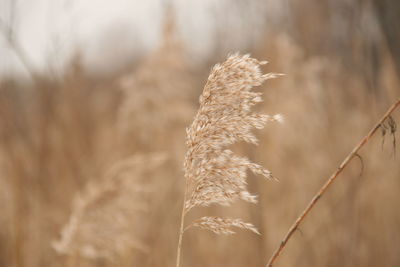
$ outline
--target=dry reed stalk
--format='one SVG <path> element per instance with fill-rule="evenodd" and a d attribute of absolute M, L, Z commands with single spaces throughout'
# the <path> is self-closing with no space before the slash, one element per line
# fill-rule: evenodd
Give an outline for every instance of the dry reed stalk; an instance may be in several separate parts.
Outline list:
<path fill-rule="evenodd" d="M 344 160 L 337 169 L 329 178 L 314 196 L 307 206 L 295 221 L 275 251 L 270 258 L 266 266 L 267 267 L 272 267 L 274 262 L 278 259 L 290 238 L 304 220 L 314 206 L 341 173 L 346 167 L 354 157 L 358 156 L 358 152 L 373 136 L 379 128 L 383 127 L 384 123 L 391 115 L 400 105 L 400 99 L 398 99 L 386 112 L 376 124 L 369 132 L 350 153 Z M 393 127 L 392 131 L 395 131 L 395 126 L 391 126 Z"/>
<path fill-rule="evenodd" d="M 106 174 L 103 181 L 91 183 L 87 186 L 86 191 L 75 199 L 73 210 L 68 223 L 63 229 L 61 233 L 61 240 L 53 242 L 53 246 L 60 254 L 67 254 L 73 257 L 80 255 L 89 258 L 105 258 L 112 259 L 117 255 L 128 249 L 134 249 L 146 251 L 146 246 L 137 237 L 137 233 L 133 225 L 143 220 L 143 211 L 147 210 L 143 194 L 147 193 L 146 186 L 135 179 L 139 174 L 157 167 L 165 161 L 165 155 L 161 153 L 146 155 L 139 155 L 128 158 L 113 165 Z"/>
<path fill-rule="evenodd" d="M 222 65 L 217 64 L 212 70 L 199 101 L 200 106 L 192 124 L 187 130 L 187 151 L 184 162 L 185 178 L 185 188 L 177 252 L 176 266 L 180 267 L 180 258 L 183 234 L 188 228 L 195 226 L 212 231 L 219 234 L 233 234 L 232 226 L 248 230 L 258 233 L 257 229 L 251 224 L 243 222 L 239 219 L 212 217 L 203 217 L 184 228 L 185 215 L 194 207 L 203 206 L 208 206 L 212 204 L 229 205 L 239 199 L 253 203 L 257 202 L 256 197 L 248 192 L 246 178 L 248 169 L 254 173 L 270 179 L 273 178 L 271 172 L 243 157 L 237 156 L 226 147 L 240 141 L 257 144 L 258 140 L 251 131 L 253 128 L 262 129 L 268 121 L 279 121 L 283 118 L 279 115 L 271 116 L 263 114 L 251 113 L 251 107 L 262 101 L 261 93 L 251 91 L 252 87 L 261 85 L 265 80 L 277 77 L 279 74 L 270 73 L 262 74 L 259 67 L 267 62 L 261 62 L 246 55 L 242 56 L 232 54 Z"/>

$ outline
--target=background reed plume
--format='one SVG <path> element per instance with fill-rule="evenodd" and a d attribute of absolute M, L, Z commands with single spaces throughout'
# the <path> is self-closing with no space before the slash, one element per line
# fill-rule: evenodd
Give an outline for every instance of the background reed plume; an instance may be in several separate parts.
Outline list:
<path fill-rule="evenodd" d="M 193 208 L 199 206 L 208 206 L 212 204 L 229 205 L 239 199 L 256 204 L 256 197 L 248 192 L 246 178 L 246 170 L 270 179 L 272 176 L 271 172 L 241 156 L 236 155 L 226 147 L 240 141 L 257 144 L 257 139 L 251 131 L 253 128 L 260 129 L 269 121 L 281 121 L 281 115 L 270 116 L 251 112 L 251 107 L 262 101 L 261 92 L 251 92 L 252 87 L 261 85 L 267 79 L 275 78 L 278 74 L 271 73 L 265 74 L 261 73 L 259 66 L 267 63 L 246 56 L 232 55 L 222 64 L 214 66 L 199 100 L 200 106 L 192 124 L 187 130 L 187 151 L 184 163 L 186 185 L 179 238 L 177 256 L 177 267 L 180 263 L 180 251 L 182 243 L 182 236 L 185 230 L 194 225 L 218 234 L 234 234 L 233 227 L 243 228 L 259 234 L 258 230 L 251 224 L 243 222 L 239 219 L 235 219 L 215 217 L 203 217 L 195 221 L 184 228 L 184 217 Z"/>
<path fill-rule="evenodd" d="M 118 126 L 122 140 L 123 148 L 130 147 L 135 151 L 142 150 L 158 151 L 160 148 L 165 149 L 165 144 L 170 143 L 178 157 L 182 151 L 177 146 L 182 139 L 177 137 L 176 144 L 166 136 L 165 131 L 175 136 L 185 134 L 182 130 L 187 124 L 195 110 L 189 100 L 192 92 L 188 89 L 192 86 L 194 80 L 191 74 L 191 68 L 187 61 L 183 44 L 177 37 L 175 19 L 171 10 L 166 15 L 159 47 L 153 53 L 142 59 L 139 65 L 134 70 L 120 79 L 120 83 L 122 91 L 122 100 L 119 106 L 118 119 Z M 164 138 L 168 138 L 170 142 L 164 142 Z"/>
<path fill-rule="evenodd" d="M 146 213 L 148 209 L 147 196 L 151 190 L 149 182 L 144 182 L 149 170 L 159 167 L 165 160 L 165 154 L 157 153 L 148 155 L 138 155 L 130 157 L 116 163 L 105 173 L 104 177 L 88 184 L 85 191 L 75 198 L 72 213 L 67 224 L 63 228 L 60 240 L 53 242 L 53 246 L 59 253 L 69 255 L 73 258 L 80 256 L 94 259 L 103 258 L 115 260 L 126 251 L 138 250 L 146 253 L 148 249 L 141 235 L 139 230 L 141 221 L 146 220 Z"/>

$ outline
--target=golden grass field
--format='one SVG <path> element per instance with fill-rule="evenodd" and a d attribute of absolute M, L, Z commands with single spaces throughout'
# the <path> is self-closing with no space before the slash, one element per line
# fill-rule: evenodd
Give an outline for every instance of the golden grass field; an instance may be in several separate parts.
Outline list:
<path fill-rule="evenodd" d="M 180 220 L 185 184 L 183 165 L 186 151 L 186 129 L 191 123 L 199 107 L 198 101 L 212 66 L 225 60 L 227 54 L 216 54 L 214 61 L 200 66 L 193 65 L 170 21 L 165 24 L 162 40 L 158 48 L 125 70 L 105 77 L 89 75 L 82 66 L 79 54 L 72 60 L 61 80 L 42 74 L 35 76 L 32 83 L 20 83 L 13 78 L 0 80 L 0 266 L 9 267 L 87 266 L 156 267 L 175 266 Z M 238 200 L 229 207 L 214 205 L 194 209 L 185 216 L 188 223 L 202 216 L 218 216 L 240 218 L 255 225 L 262 235 L 239 229 L 235 235 L 219 235 L 196 228 L 190 229 L 183 235 L 181 266 L 190 267 L 216 266 L 264 266 L 294 221 L 320 187 L 338 167 L 345 157 L 400 95 L 400 83 L 395 56 L 385 40 L 374 49 L 380 62 L 376 64 L 361 36 L 354 36 L 349 51 L 317 49 L 324 38 L 324 25 L 313 28 L 307 18 L 301 18 L 299 28 L 303 27 L 305 36 L 276 31 L 270 32 L 249 51 L 252 57 L 270 62 L 262 67 L 262 73 L 277 72 L 287 75 L 266 82 L 254 91 L 263 93 L 263 102 L 253 107 L 257 112 L 284 115 L 284 123 L 268 123 L 265 129 L 253 131 L 259 141 L 257 146 L 239 142 L 230 147 L 236 153 L 269 169 L 279 181 L 265 179 L 249 173 L 247 181 L 250 193 L 258 195 L 258 204 Z M 298 266 L 400 266 L 400 211 L 400 157 L 395 134 L 388 129 L 384 135 L 382 129 L 362 149 L 318 203 L 295 233 L 275 265 L 281 267 Z M 400 122 L 400 111 L 395 111 L 392 116 L 395 122 Z"/>

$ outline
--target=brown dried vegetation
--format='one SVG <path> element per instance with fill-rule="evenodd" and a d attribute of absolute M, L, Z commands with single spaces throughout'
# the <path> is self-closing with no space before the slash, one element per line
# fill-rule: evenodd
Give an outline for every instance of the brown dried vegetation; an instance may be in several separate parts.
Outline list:
<path fill-rule="evenodd" d="M 194 70 L 182 50 L 184 46 L 166 34 L 162 45 L 133 69 L 110 78 L 92 78 L 84 72 L 77 57 L 60 81 L 40 76 L 33 85 L 24 85 L 9 79 L 0 82 L 0 266 L 30 267 L 63 266 L 173 266 L 184 189 L 183 176 L 188 184 L 184 209 L 188 223 L 184 228 L 182 266 L 263 266 L 293 221 L 328 176 L 354 145 L 373 125 L 380 115 L 399 94 L 399 82 L 394 61 L 387 47 L 379 46 L 380 66 L 367 62 L 370 57 L 362 57 L 354 62 L 343 61 L 326 53 L 313 54 L 310 33 L 295 39 L 285 34 L 270 33 L 252 54 L 257 58 L 271 61 L 268 68 L 288 74 L 284 79 L 269 80 L 267 93 L 260 104 L 260 93 L 250 91 L 250 87 L 259 85 L 268 77 L 261 74 L 258 60 L 235 55 L 214 70 L 202 94 L 198 114 L 196 98 L 205 84 L 199 77 L 207 77 L 209 65 Z M 385 139 L 376 137 L 359 153 L 365 168 L 360 176 L 361 163 L 352 161 L 330 192 L 326 193 L 302 227 L 296 231 L 277 266 L 398 266 L 400 262 L 398 251 L 400 244 L 398 203 L 400 186 L 398 156 L 394 154 L 399 113 L 395 113 L 380 127 Z M 269 130 L 257 131 L 257 139 L 251 130 L 277 118 L 258 114 L 263 112 L 285 114 L 285 124 L 269 124 Z M 237 229 L 247 229 L 260 235 L 240 231 L 235 237 L 210 234 L 205 231 L 184 231 L 192 226 L 206 229 L 219 234 L 230 234 Z M 270 177 L 270 173 L 259 165 L 268 165 L 280 183 L 268 183 L 260 179 L 252 179 L 253 174 Z M 187 144 L 185 148 L 185 127 L 195 118 L 187 133 Z M 377 68 L 370 72 L 363 72 L 366 65 Z M 257 205 L 251 205 L 256 199 L 250 192 L 258 192 Z M 359 55 L 356 51 L 346 50 L 345 55 Z M 209 205 L 234 203 L 232 206 Z M 60 256 L 51 244 L 64 254 Z M 303 37 L 309 41 L 300 43 Z"/>

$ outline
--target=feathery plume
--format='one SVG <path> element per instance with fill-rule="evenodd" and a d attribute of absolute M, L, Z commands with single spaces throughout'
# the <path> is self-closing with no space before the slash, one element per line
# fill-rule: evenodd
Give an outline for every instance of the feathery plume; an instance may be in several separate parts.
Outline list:
<path fill-rule="evenodd" d="M 199 227 L 203 229 L 209 230 L 217 234 L 223 234 L 227 235 L 236 233 L 230 228 L 235 227 L 249 230 L 257 234 L 260 234 L 256 228 L 251 224 L 249 223 L 245 223 L 240 219 L 223 218 L 217 217 L 203 217 L 191 223 L 191 226 Z"/>
<path fill-rule="evenodd" d="M 146 202 L 143 195 L 148 191 L 144 185 L 138 182 L 135 176 L 158 166 L 164 162 L 166 158 L 164 154 L 160 153 L 155 153 L 150 155 L 137 155 L 121 161 L 113 165 L 105 175 L 104 180 L 91 183 L 87 186 L 86 191 L 75 199 L 72 213 L 68 222 L 61 232 L 61 239 L 57 241 L 53 242 L 53 248 L 61 254 L 78 255 L 89 258 L 105 258 L 112 259 L 117 255 L 122 253 L 128 249 L 134 249 L 146 252 L 147 248 L 136 234 L 134 225 L 143 219 L 143 212 L 147 210 L 146 206 Z"/>
<path fill-rule="evenodd" d="M 232 55 L 221 65 L 216 65 L 212 70 L 200 99 L 200 108 L 192 124 L 187 130 L 187 145 L 188 149 L 184 164 L 186 180 L 191 190 L 185 204 L 185 212 L 196 206 L 207 206 L 214 203 L 225 205 L 229 205 L 237 199 L 241 199 L 255 204 L 256 198 L 247 191 L 246 180 L 246 171 L 250 170 L 255 174 L 261 175 L 267 178 L 272 178 L 271 172 L 243 157 L 237 156 L 226 147 L 238 141 L 243 141 L 257 145 L 258 140 L 251 131 L 254 127 L 261 130 L 268 121 L 282 121 L 281 115 L 272 116 L 263 114 L 251 113 L 251 107 L 262 101 L 261 97 L 262 93 L 250 91 L 252 87 L 261 85 L 265 80 L 277 77 L 279 74 L 270 73 L 263 75 L 260 71 L 259 66 L 267 63 L 258 61 L 248 56 Z"/>
<path fill-rule="evenodd" d="M 143 143 L 152 145 L 157 135 L 164 136 L 166 131 L 171 131 L 173 126 L 179 124 L 184 125 L 189 122 L 194 111 L 192 107 L 190 99 L 191 97 L 189 89 L 193 83 L 193 78 L 190 65 L 185 55 L 183 43 L 179 39 L 179 37 L 176 31 L 174 16 L 171 10 L 167 15 L 163 27 L 163 32 L 161 44 L 154 52 L 144 58 L 134 72 L 122 78 L 120 81 L 123 97 L 118 116 L 118 124 L 123 137 L 132 140 L 133 137 Z"/>
<path fill-rule="evenodd" d="M 262 93 L 251 91 L 252 87 L 261 85 L 264 81 L 281 75 L 274 73 L 262 74 L 259 67 L 268 62 L 255 60 L 247 55 L 241 56 L 236 54 L 231 56 L 222 64 L 217 64 L 212 70 L 199 101 L 200 106 L 192 124 L 187 130 L 187 151 L 184 163 L 186 185 L 181 223 L 181 229 L 178 244 L 177 265 L 179 267 L 182 236 L 185 230 L 192 226 L 196 226 L 207 229 L 219 234 L 233 234 L 232 226 L 250 230 L 258 234 L 257 229 L 251 224 L 243 222 L 239 219 L 230 219 L 214 217 L 203 217 L 184 229 L 184 216 L 193 208 L 199 206 L 208 206 L 212 204 L 229 205 L 239 199 L 253 203 L 257 202 L 256 197 L 248 192 L 246 178 L 248 169 L 255 174 L 261 175 L 269 179 L 273 178 L 271 172 L 243 157 L 236 155 L 226 147 L 239 141 L 243 141 L 253 144 L 257 144 L 258 140 L 252 132 L 253 128 L 262 129 L 267 122 L 282 121 L 282 115 L 271 116 L 252 112 L 251 107 L 262 101 Z"/>

